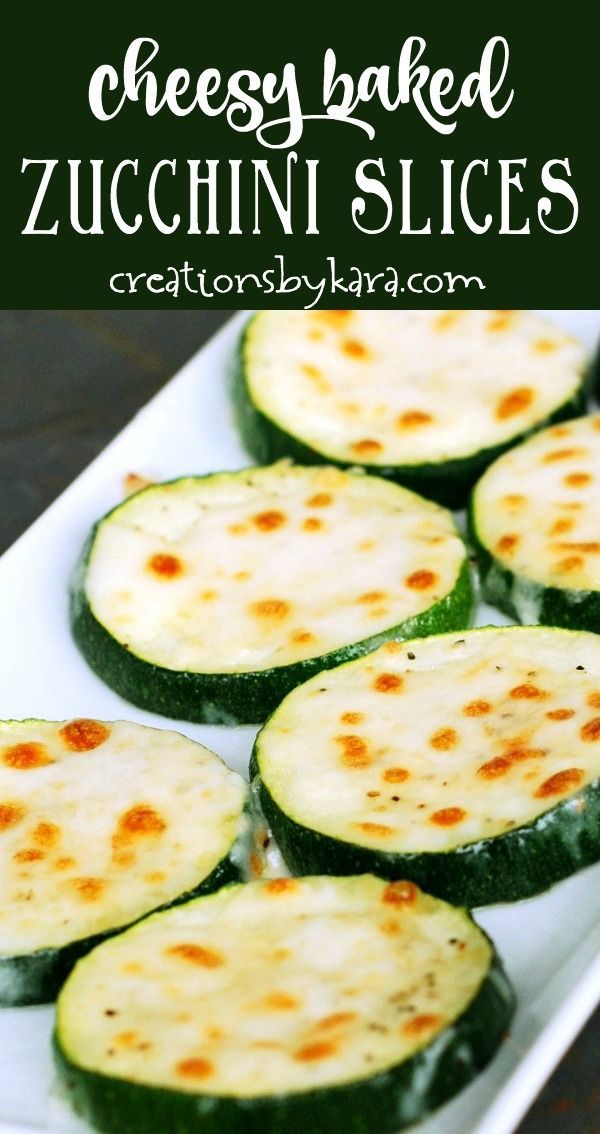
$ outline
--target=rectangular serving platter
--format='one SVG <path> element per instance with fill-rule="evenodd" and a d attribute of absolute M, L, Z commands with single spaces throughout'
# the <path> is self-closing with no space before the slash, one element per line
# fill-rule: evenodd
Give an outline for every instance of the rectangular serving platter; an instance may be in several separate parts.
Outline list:
<path fill-rule="evenodd" d="M 147 404 L 109 446 L 0 560 L 0 718 L 43 717 L 57 720 L 81 715 L 110 720 L 124 718 L 161 727 L 174 727 L 214 749 L 235 769 L 245 774 L 255 729 L 198 726 L 171 722 L 127 704 L 91 673 L 70 639 L 67 615 L 67 587 L 76 557 L 93 522 L 123 497 L 123 477 L 132 472 L 154 479 L 167 479 L 184 474 L 239 468 L 251 463 L 238 440 L 228 396 L 228 377 L 245 314 L 239 313 Z M 510 1134 L 600 998 L 600 863 L 533 900 L 484 910 L 476 916 L 496 943 L 518 994 L 519 1006 L 510 1035 L 492 1064 L 473 1085 L 418 1128 L 419 1134 Z M 64 1134 L 89 1130 L 71 1112 L 54 1081 L 49 1043 L 53 1020 L 52 1007 L 0 1010 L 0 1134 L 31 1134 L 48 1131 Z M 542 311 L 583 340 L 590 352 L 596 348 L 600 325 L 600 311 Z M 479 606 L 476 624 L 507 622 L 489 607 Z"/>

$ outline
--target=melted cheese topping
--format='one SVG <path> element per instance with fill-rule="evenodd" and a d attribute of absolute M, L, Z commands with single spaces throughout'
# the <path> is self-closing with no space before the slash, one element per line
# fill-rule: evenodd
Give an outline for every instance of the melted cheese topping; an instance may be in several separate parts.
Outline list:
<path fill-rule="evenodd" d="M 103 946 L 78 965 L 58 1000 L 58 1034 L 69 1058 L 80 1066 L 137 1082 L 212 1095 L 247 1097 L 291 1092 L 364 1078 L 404 1060 L 431 1041 L 465 1010 L 490 969 L 491 944 L 465 913 L 421 893 L 410 883 L 387 883 L 368 875 L 357 878 L 276 879 L 228 889 L 155 917 Z"/>
<path fill-rule="evenodd" d="M 600 591 L 600 413 L 544 430 L 494 463 L 477 486 L 474 499 L 475 521 L 478 537 L 492 555 L 515 574 L 547 586 L 585 591 Z"/>
<path fill-rule="evenodd" d="M 126 924 L 199 885 L 228 853 L 242 829 L 246 789 L 243 781 L 208 750 L 178 734 L 124 722 L 81 721 L 54 723 L 31 720 L 0 724 L 0 955 L 13 956 L 63 944 Z"/>
<path fill-rule="evenodd" d="M 475 451 L 502 443 L 536 425 L 574 395 L 581 384 L 585 361 L 582 347 L 572 338 L 530 311 L 489 311 L 265 311 L 250 324 L 245 344 L 246 379 L 251 400 L 272 421 L 325 456 L 343 462 L 373 465 L 414 465 L 468 456 Z"/>
<path fill-rule="evenodd" d="M 401 488 L 378 479 L 327 468 L 296 468 L 283 463 L 267 468 L 183 480 L 154 487 L 130 499 L 100 523 L 93 547 L 84 585 L 94 615 L 115 638 L 140 657 L 170 669 L 199 672 L 243 672 L 290 664 L 387 631 L 442 599 L 453 589 L 466 555 L 449 512 Z"/>
<path fill-rule="evenodd" d="M 257 742 L 259 767 L 265 786 L 281 810 L 301 825 L 351 843 L 393 852 L 440 852 L 499 835 L 528 823 L 567 798 L 578 808 L 580 790 L 600 777 L 600 640 L 596 635 L 558 630 L 511 627 L 487 629 L 386 645 L 365 658 L 318 676 L 289 694 L 260 733 Z"/>

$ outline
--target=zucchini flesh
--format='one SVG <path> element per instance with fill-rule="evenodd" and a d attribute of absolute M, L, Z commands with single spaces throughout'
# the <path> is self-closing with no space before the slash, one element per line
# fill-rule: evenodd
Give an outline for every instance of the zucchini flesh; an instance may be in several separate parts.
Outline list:
<path fill-rule="evenodd" d="M 146 489 L 129 499 L 98 523 L 73 586 L 72 623 L 76 639 L 93 667 L 113 687 L 137 703 L 172 716 L 230 723 L 262 719 L 290 688 L 311 674 L 399 633 L 429 632 L 467 623 L 471 602 L 465 551 L 450 515 L 443 509 L 381 479 L 329 468 L 299 468 L 283 463 L 268 468 L 188 478 Z"/>
<path fill-rule="evenodd" d="M 539 622 L 600 631 L 600 522 L 598 510 L 598 488 L 600 484 L 600 417 L 599 413 L 544 430 L 504 456 L 490 467 L 474 491 L 470 519 L 473 540 L 480 556 L 485 596 L 524 622 Z"/>
<path fill-rule="evenodd" d="M 404 643 L 388 643 L 371 655 L 308 682 L 287 697 L 256 738 L 252 767 L 260 779 L 262 804 L 288 865 L 297 871 L 320 870 L 339 873 L 370 869 L 389 877 L 407 877 L 448 900 L 473 905 L 527 897 L 600 857 L 600 640 L 595 635 L 542 628 L 494 627 Z"/>
<path fill-rule="evenodd" d="M 2 896 L 0 915 L 0 1003 L 34 1003 L 51 999 L 80 952 L 90 948 L 96 940 L 161 907 L 240 875 L 231 858 L 237 838 L 245 832 L 246 785 L 211 752 L 178 734 L 127 723 L 82 719 L 68 722 L 25 721 L 0 723 L 0 877 Z"/>
<path fill-rule="evenodd" d="M 282 1130 L 300 1130 L 310 1112 L 336 1131 L 347 1127 L 349 1101 L 356 1100 L 353 1129 L 371 1129 L 374 1114 L 388 1131 L 422 1116 L 471 1078 L 496 1049 L 512 1011 L 513 997 L 490 942 L 467 914 L 425 895 L 410 883 L 391 885 L 371 876 L 348 878 L 275 879 L 233 887 L 152 918 L 96 950 L 78 965 L 58 999 L 55 1043 L 59 1065 L 87 1118 L 110 1131 L 145 1131 L 163 1113 L 178 1130 Z"/>
<path fill-rule="evenodd" d="M 549 421 L 574 415 L 580 409 L 585 359 L 580 343 L 530 311 L 387 311 L 263 311 L 251 321 L 244 336 L 237 393 L 240 425 L 252 454 L 262 461 L 288 455 L 302 461 L 325 460 L 346 465 L 360 464 L 453 506 L 463 501 L 467 488 L 502 449 Z"/>

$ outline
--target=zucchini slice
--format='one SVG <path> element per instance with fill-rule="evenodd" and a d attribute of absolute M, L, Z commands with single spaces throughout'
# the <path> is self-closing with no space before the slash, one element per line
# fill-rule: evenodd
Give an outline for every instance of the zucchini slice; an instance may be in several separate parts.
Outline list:
<path fill-rule="evenodd" d="M 600 413 L 544 430 L 498 460 L 486 473 L 473 492 L 470 513 L 470 530 L 481 566 L 484 597 L 523 623 L 535 622 L 600 632 Z"/>
<path fill-rule="evenodd" d="M 314 673 L 372 649 L 386 639 L 462 627 L 469 621 L 472 598 L 465 551 L 449 512 L 380 478 L 328 468 L 300 468 L 281 462 L 272 467 L 186 478 L 149 488 L 129 498 L 96 525 L 76 576 L 72 598 L 72 627 L 77 642 L 93 669 L 122 696 L 143 707 L 179 719 L 228 724 L 262 721 L 288 691 Z"/>
<path fill-rule="evenodd" d="M 262 311 L 250 321 L 243 338 L 235 392 L 240 427 L 250 453 L 262 463 L 287 455 L 303 463 L 327 462 L 347 466 L 359 465 L 407 486 L 450 507 L 462 506 L 477 477 L 502 451 L 542 425 L 574 416 L 585 409 L 583 381 L 586 364 L 583 349 L 573 338 L 532 312 L 518 311 Z"/>
<path fill-rule="evenodd" d="M 158 1130 L 177 1130 L 178 1134 L 302 1134 L 312 1128 L 335 1134 L 394 1131 L 421 1118 L 468 1083 L 498 1048 L 513 1011 L 513 994 L 492 945 L 467 912 L 435 900 L 409 883 L 386 883 L 369 875 L 350 878 L 281 878 L 232 887 L 150 919 L 101 946 L 77 965 L 58 1000 L 55 1047 L 58 1066 L 78 1110 L 100 1129 L 115 1134 L 151 1134 Z"/>
<path fill-rule="evenodd" d="M 35 720 L 0 722 L 0 1005 L 43 1003 L 52 999 L 76 960 L 104 937 L 152 911 L 239 878 L 236 840 L 245 834 L 247 789 L 244 781 L 211 752 L 181 735 L 129 723 L 78 719 L 62 723 Z"/>
<path fill-rule="evenodd" d="M 404 643 L 387 643 L 375 653 L 316 678 L 289 695 L 257 736 L 251 770 L 259 775 L 262 806 L 289 867 L 299 872 L 352 873 L 367 869 L 388 878 L 408 878 L 448 901 L 473 906 L 528 897 L 600 858 L 600 639 L 596 635 L 544 628 L 492 627 Z"/>

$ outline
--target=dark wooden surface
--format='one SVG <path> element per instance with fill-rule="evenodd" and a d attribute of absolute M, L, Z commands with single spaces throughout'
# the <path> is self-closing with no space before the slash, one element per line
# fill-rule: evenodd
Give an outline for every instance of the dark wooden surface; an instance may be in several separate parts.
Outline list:
<path fill-rule="evenodd" d="M 101 312 L 43 312 L 0 312 L 0 552 L 6 548 L 107 443 L 118 430 L 227 317 L 227 312 Z M 582 1033 L 519 1128 L 518 1134 L 600 1134 L 600 1015 L 596 1016 Z"/>

